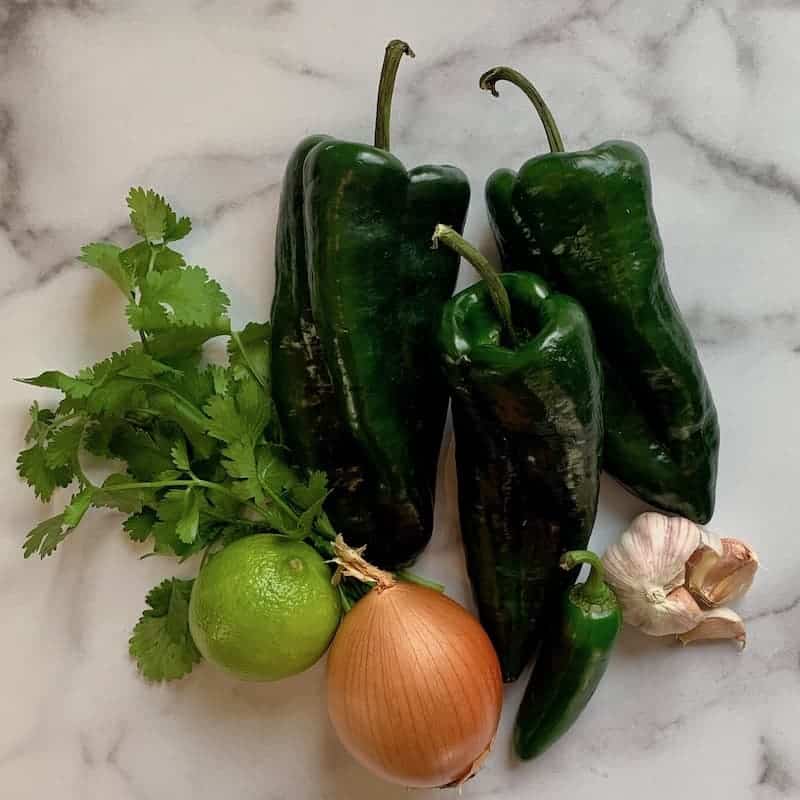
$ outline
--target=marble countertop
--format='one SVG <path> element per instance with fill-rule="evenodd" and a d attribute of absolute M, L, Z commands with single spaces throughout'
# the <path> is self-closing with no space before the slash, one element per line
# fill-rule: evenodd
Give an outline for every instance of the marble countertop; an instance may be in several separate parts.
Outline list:
<path fill-rule="evenodd" d="M 393 150 L 407 163 L 452 162 L 466 169 L 474 190 L 466 235 L 492 252 L 481 187 L 495 166 L 517 166 L 546 145 L 524 97 L 509 86 L 497 101 L 476 89 L 479 73 L 498 62 L 513 65 L 537 80 L 559 122 L 569 149 L 622 137 L 638 141 L 649 154 L 672 286 L 695 336 L 719 408 L 722 442 L 715 531 L 751 541 L 765 566 L 739 610 L 748 619 L 748 646 L 742 654 L 725 644 L 680 649 L 625 630 L 603 685 L 574 731 L 538 761 L 523 765 L 510 761 L 508 735 L 523 685 L 511 686 L 496 749 L 480 776 L 462 789 L 469 798 L 567 797 L 740 798 L 800 797 L 800 545 L 795 504 L 800 434 L 800 284 L 796 257 L 800 240 L 800 108 L 794 79 L 800 69 L 800 3 L 783 0 L 567 0 L 557 3 L 472 0 L 266 1 L 2 0 L 0 8 L 0 324 L 5 344 L 0 355 L 0 483 L 5 503 L 0 525 L 0 796 L 6 800 L 155 800 L 405 798 L 405 790 L 384 785 L 355 764 L 339 746 L 325 715 L 322 666 L 281 684 L 249 686 L 202 666 L 177 685 L 148 686 L 127 656 L 127 638 L 150 586 L 177 570 L 166 559 L 139 560 L 113 513 L 99 513 L 50 560 L 22 561 L 23 534 L 46 513 L 15 476 L 13 456 L 20 447 L 33 390 L 9 379 L 51 368 L 75 370 L 128 341 L 116 289 L 74 260 L 81 243 L 120 235 L 127 220 L 123 200 L 129 185 L 156 186 L 196 221 L 187 251 L 228 289 L 237 321 L 265 318 L 272 289 L 273 234 L 282 168 L 295 141 L 313 130 L 369 140 L 378 67 L 386 40 L 398 36 L 412 43 L 418 59 L 402 64 L 394 106 Z M 451 469 L 442 473 L 435 538 L 418 567 L 465 603 L 469 597 L 457 535 Z M 604 485 L 593 545 L 600 550 L 643 506 L 610 482 Z"/>

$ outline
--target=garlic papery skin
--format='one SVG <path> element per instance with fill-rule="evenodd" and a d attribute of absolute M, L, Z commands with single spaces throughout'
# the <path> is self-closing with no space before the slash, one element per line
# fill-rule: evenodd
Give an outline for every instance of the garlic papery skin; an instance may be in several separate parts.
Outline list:
<path fill-rule="evenodd" d="M 734 641 L 743 649 L 746 643 L 746 633 L 744 623 L 740 616 L 730 609 L 722 607 L 706 611 L 698 625 L 691 630 L 676 637 L 684 645 L 694 641 L 711 640 L 722 640 L 729 639 Z"/>
<path fill-rule="evenodd" d="M 707 548 L 698 549 L 692 556 L 686 566 L 686 586 L 696 599 L 706 607 L 715 608 L 733 601 L 744 595 L 751 586 L 759 564 L 757 554 L 745 543 L 737 539 L 722 538 L 722 553 L 718 554 Z"/>
<path fill-rule="evenodd" d="M 613 588 L 622 608 L 624 621 L 651 635 L 660 636 L 687 632 L 696 626 L 702 617 L 702 610 L 689 592 L 684 589 L 686 563 L 692 554 L 706 543 L 703 530 L 687 519 L 667 516 L 656 512 L 647 512 L 636 517 L 617 542 L 608 548 L 603 558 L 607 581 Z"/>

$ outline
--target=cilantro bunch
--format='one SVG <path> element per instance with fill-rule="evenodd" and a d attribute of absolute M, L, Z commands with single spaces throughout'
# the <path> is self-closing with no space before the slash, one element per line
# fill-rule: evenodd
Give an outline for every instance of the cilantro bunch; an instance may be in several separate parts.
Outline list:
<path fill-rule="evenodd" d="M 127 514 L 122 528 L 132 540 L 149 546 L 153 553 L 185 559 L 202 551 L 208 554 L 243 536 L 263 531 L 309 540 L 323 555 L 331 555 L 335 533 L 323 510 L 328 485 L 324 473 L 301 476 L 291 468 L 280 437 L 271 399 L 268 357 L 269 324 L 252 322 L 238 332 L 231 329 L 228 297 L 202 267 L 189 265 L 171 245 L 188 235 L 192 224 L 187 217 L 178 218 L 163 196 L 136 187 L 127 196 L 131 224 L 141 239 L 126 249 L 104 242 L 84 246 L 80 260 L 106 274 L 125 296 L 127 320 L 139 341 L 74 375 L 52 370 L 22 382 L 59 391 L 63 397 L 54 409 L 32 404 L 25 448 L 17 459 L 18 472 L 42 502 L 49 502 L 58 488 L 72 487 L 72 495 L 62 511 L 37 525 L 24 539 L 24 556 L 50 556 L 93 508 L 113 508 Z M 146 596 L 147 606 L 130 638 L 130 651 L 147 680 L 168 680 L 182 677 L 201 659 L 188 631 L 188 602 L 193 581 L 174 578 L 163 581 Z M 227 365 L 205 362 L 203 344 L 216 337 L 227 337 Z M 101 482 L 92 482 L 83 469 L 89 458 L 109 465 L 109 475 Z M 346 607 L 364 591 L 362 586 L 346 581 L 342 587 Z"/>

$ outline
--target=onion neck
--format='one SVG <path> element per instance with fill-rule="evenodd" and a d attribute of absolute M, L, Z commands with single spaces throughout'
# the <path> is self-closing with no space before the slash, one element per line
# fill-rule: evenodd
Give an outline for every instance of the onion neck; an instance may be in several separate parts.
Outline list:
<path fill-rule="evenodd" d="M 438 224 L 435 229 L 433 236 L 433 246 L 437 247 L 440 241 L 469 262 L 476 270 L 485 283 L 495 310 L 502 324 L 504 332 L 513 348 L 519 345 L 519 339 L 513 324 L 510 301 L 507 291 L 497 271 L 481 253 L 448 225 Z"/>
<path fill-rule="evenodd" d="M 544 99 L 532 83 L 523 75 L 510 67 L 500 66 L 491 69 L 484 73 L 479 80 L 479 88 L 490 91 L 494 97 L 500 96 L 496 89 L 496 83 L 502 80 L 507 81 L 517 86 L 528 96 L 535 108 L 544 127 L 551 152 L 564 152 L 564 145 L 556 123 Z"/>
<path fill-rule="evenodd" d="M 407 55 L 413 58 L 415 54 L 407 43 L 398 39 L 393 39 L 387 44 L 378 89 L 374 142 L 375 147 L 386 151 L 390 150 L 390 130 L 391 106 L 398 67 L 403 56 Z"/>

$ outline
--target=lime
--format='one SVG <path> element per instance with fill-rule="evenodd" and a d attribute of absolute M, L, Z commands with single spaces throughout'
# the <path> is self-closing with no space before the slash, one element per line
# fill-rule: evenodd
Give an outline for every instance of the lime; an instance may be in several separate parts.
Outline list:
<path fill-rule="evenodd" d="M 271 534 L 262 534 L 238 540 L 210 558 L 195 581 L 190 600 L 189 625 L 195 644 L 207 660 L 241 678 L 251 680 L 276 680 L 299 673 L 313 665 L 326 650 L 336 630 L 341 612 L 338 591 L 332 586 L 330 569 L 319 554 L 306 543 Z"/>

